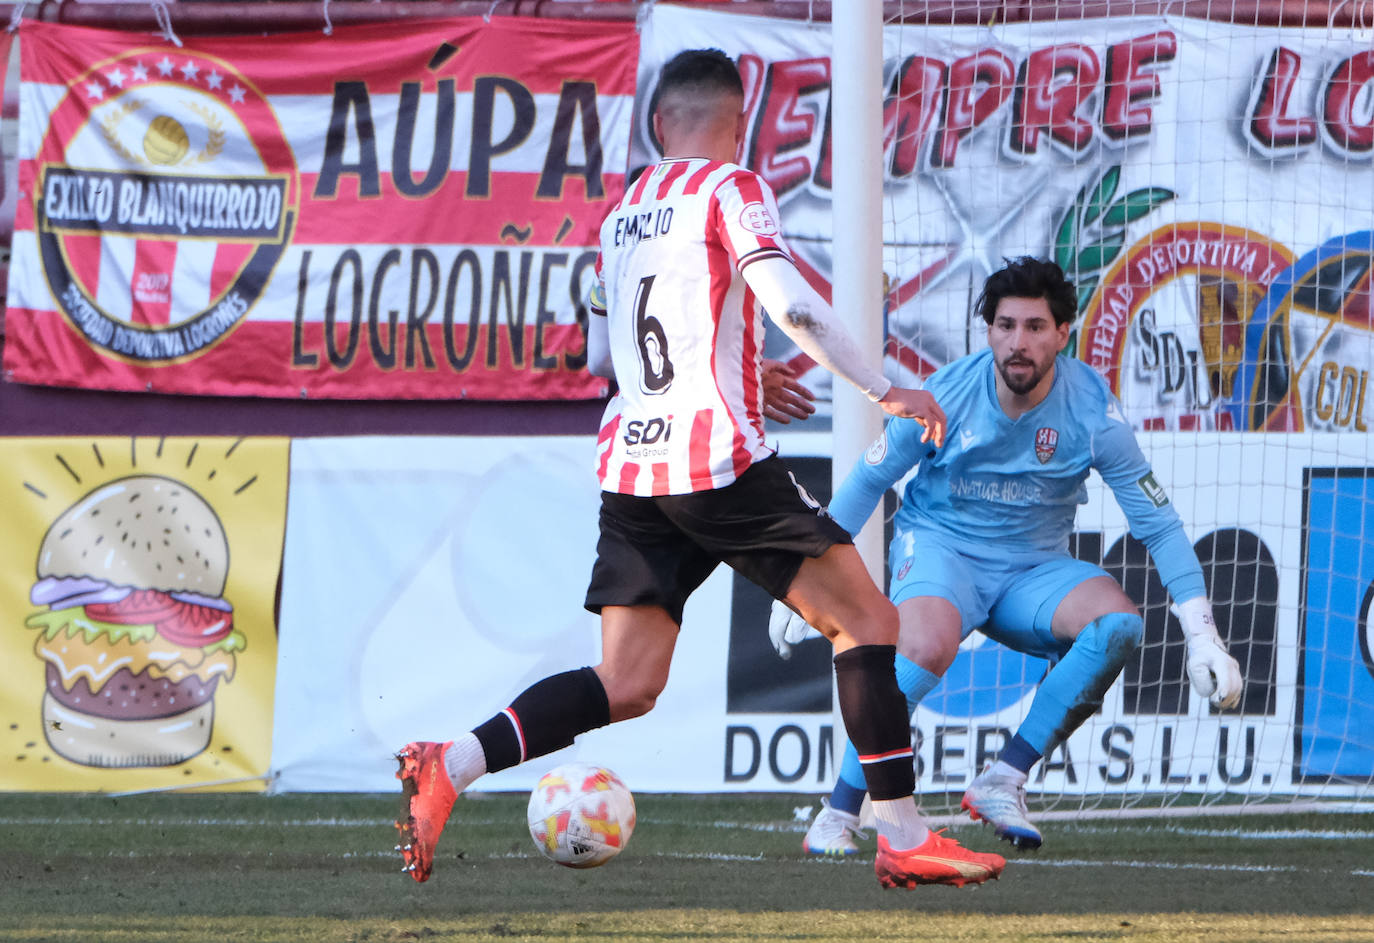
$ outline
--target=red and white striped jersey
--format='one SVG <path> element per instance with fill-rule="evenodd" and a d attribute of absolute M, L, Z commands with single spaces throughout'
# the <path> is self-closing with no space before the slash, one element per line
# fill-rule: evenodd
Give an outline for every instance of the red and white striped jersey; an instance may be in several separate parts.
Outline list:
<path fill-rule="evenodd" d="M 768 184 L 755 173 L 735 164 L 697 158 L 665 160 L 647 169 L 602 224 L 591 316 L 607 315 L 610 349 L 619 391 L 606 408 L 598 440 L 599 474 L 603 490 L 645 496 L 711 490 L 731 483 L 754 462 L 771 454 L 763 435 L 761 365 L 763 346 L 763 310 L 740 274 L 753 261 L 780 256 L 791 258 L 779 231 L 777 202 Z"/>

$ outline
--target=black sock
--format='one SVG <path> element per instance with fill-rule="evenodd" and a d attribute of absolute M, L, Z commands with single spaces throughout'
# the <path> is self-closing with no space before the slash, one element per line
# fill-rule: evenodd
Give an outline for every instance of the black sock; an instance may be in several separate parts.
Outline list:
<path fill-rule="evenodd" d="M 895 672 L 895 646 L 861 645 L 836 655 L 834 660 L 840 709 L 850 741 L 859 755 L 870 795 L 873 800 L 897 799 L 914 793 L 915 780 L 909 723 L 906 701 L 897 683 Z"/>
<path fill-rule="evenodd" d="M 586 667 L 547 677 L 535 683 L 515 698 L 510 706 L 472 730 L 485 752 L 487 772 L 498 771 L 571 745 L 578 734 L 610 724 L 609 704 L 604 687 L 593 669 Z"/>

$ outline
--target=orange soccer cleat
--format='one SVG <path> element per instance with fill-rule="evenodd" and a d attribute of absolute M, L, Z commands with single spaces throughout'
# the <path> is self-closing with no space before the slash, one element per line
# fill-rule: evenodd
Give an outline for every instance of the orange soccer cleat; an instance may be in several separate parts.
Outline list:
<path fill-rule="evenodd" d="M 944 837 L 942 831 L 932 832 L 924 843 L 910 850 L 894 851 L 884 837 L 879 836 L 875 869 L 880 884 L 886 888 L 911 888 L 927 884 L 946 884 L 956 886 L 981 883 L 999 877 L 1005 866 L 1005 860 L 1001 856 L 974 852 L 963 847 L 954 839 Z"/>
<path fill-rule="evenodd" d="M 444 754 L 452 741 L 443 743 L 429 742 L 410 742 L 395 755 L 400 764 L 396 776 L 403 783 L 403 801 L 402 816 L 395 823 L 401 838 L 396 850 L 400 851 L 405 865 L 402 870 L 412 876 L 416 882 L 426 882 L 432 870 L 434 850 L 457 796 L 445 767 Z"/>

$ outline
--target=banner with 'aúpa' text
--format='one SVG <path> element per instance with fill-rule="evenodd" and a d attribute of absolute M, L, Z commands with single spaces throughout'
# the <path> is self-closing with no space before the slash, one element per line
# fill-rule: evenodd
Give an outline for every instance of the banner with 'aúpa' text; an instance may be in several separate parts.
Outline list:
<path fill-rule="evenodd" d="M 349 398 L 583 399 L 604 395 L 605 383 L 586 373 L 581 301 L 590 283 L 598 223 L 622 190 L 638 41 L 630 24 L 478 17 L 264 37 L 195 38 L 180 46 L 138 35 L 37 23 L 23 25 L 18 181 L 21 197 L 16 215 L 4 366 L 7 379 L 26 383 L 199 394 Z"/>

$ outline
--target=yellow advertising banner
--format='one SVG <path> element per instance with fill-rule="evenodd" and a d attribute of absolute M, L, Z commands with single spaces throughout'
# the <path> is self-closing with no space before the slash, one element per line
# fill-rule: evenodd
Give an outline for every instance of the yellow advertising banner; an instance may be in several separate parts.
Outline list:
<path fill-rule="evenodd" d="M 196 787 L 256 791 L 264 789 L 269 768 L 277 649 L 276 600 L 283 548 L 289 463 L 288 438 L 132 438 L 0 438 L 0 491 L 5 509 L 0 568 L 0 790 L 132 792 Z"/>

